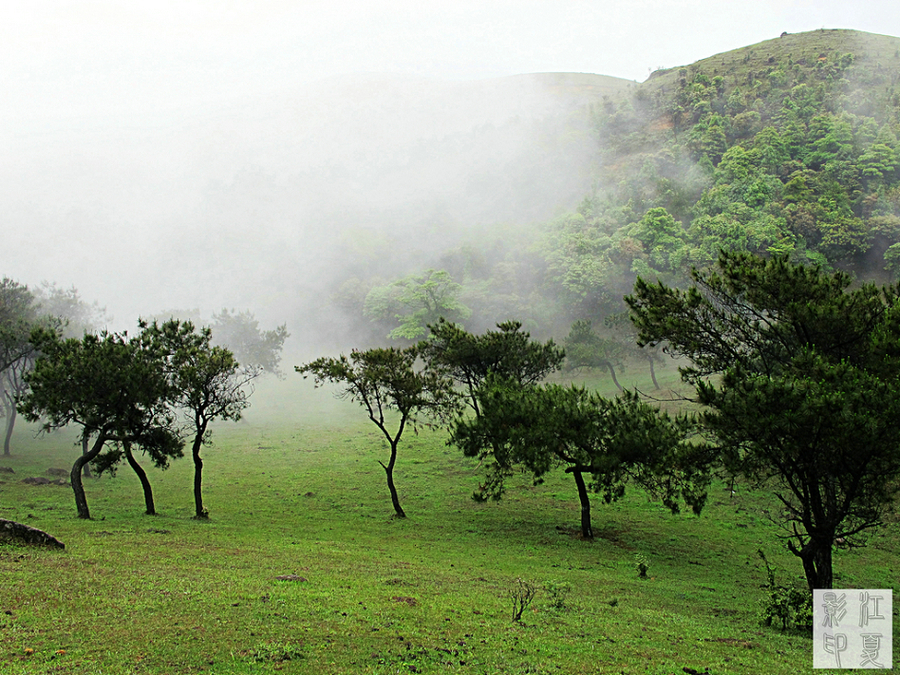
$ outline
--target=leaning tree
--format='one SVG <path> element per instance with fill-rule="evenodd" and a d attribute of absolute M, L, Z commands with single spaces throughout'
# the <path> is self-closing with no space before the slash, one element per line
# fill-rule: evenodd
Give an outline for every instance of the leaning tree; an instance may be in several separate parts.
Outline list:
<path fill-rule="evenodd" d="M 397 516 L 403 519 L 406 515 L 400 504 L 393 477 L 401 437 L 407 426 L 415 427 L 419 422 L 419 414 L 435 414 L 451 405 L 455 397 L 449 381 L 427 370 L 417 370 L 415 364 L 419 351 L 418 346 L 403 348 L 375 348 L 364 351 L 352 351 L 350 356 L 323 357 L 294 369 L 306 377 L 312 374 L 317 387 L 327 382 L 339 385 L 338 396 L 357 402 L 366 410 L 369 418 L 383 434 L 390 447 L 388 463 L 379 461 L 385 472 L 392 503 Z"/>
<path fill-rule="evenodd" d="M 19 402 L 19 411 L 30 422 L 41 422 L 43 431 L 51 431 L 72 424 L 80 426 L 82 438 L 93 439 L 88 452 L 77 456 L 70 475 L 79 518 L 90 519 L 90 514 L 81 477 L 84 465 L 93 461 L 106 468 L 113 467 L 124 456 L 134 468 L 132 446 L 140 446 L 158 466 L 165 467 L 170 458 L 181 456 L 181 442 L 173 427 L 172 415 L 167 406 L 169 387 L 162 362 L 136 341 L 117 333 L 86 334 L 80 339 L 63 339 L 55 330 L 37 329 L 31 333 L 31 341 L 41 354 L 26 377 L 29 389 Z M 153 514 L 152 494 L 145 474 L 138 472 L 144 489 L 147 512 Z"/>
<path fill-rule="evenodd" d="M 560 467 L 574 478 L 581 507 L 581 534 L 584 539 L 593 539 L 589 488 L 600 493 L 607 504 L 623 496 L 627 482 L 634 482 L 662 501 L 674 512 L 679 512 L 682 499 L 698 514 L 704 505 L 709 478 L 709 455 L 704 445 L 691 442 L 695 429 L 692 419 L 685 417 L 674 418 L 627 392 L 611 399 L 578 386 L 544 385 L 522 385 L 513 381 L 490 377 L 478 393 L 481 415 L 458 419 L 451 427 L 450 442 L 461 448 L 465 456 L 492 460 L 500 469 L 475 497 L 483 499 L 486 493 L 499 500 L 503 492 L 503 477 L 517 467 L 532 473 L 537 485 L 550 470 Z"/>
<path fill-rule="evenodd" d="M 746 253 L 722 252 L 714 269 L 692 272 L 693 285 L 686 291 L 638 279 L 633 296 L 626 298 L 642 344 L 664 344 L 668 353 L 690 359 L 681 369 L 683 379 L 695 387 L 697 401 L 703 408 L 701 420 L 717 441 L 726 467 L 772 489 L 784 508 L 783 532 L 790 551 L 799 557 L 810 589 L 832 587 L 832 548 L 839 539 L 847 545 L 862 545 L 865 534 L 881 523 L 885 513 L 894 508 L 900 485 L 900 304 L 900 288 L 853 284 L 849 275 L 794 264 L 783 258 L 766 259 Z"/>
<path fill-rule="evenodd" d="M 204 507 L 202 495 L 202 447 L 210 442 L 210 423 L 217 419 L 239 421 L 243 412 L 249 405 L 252 381 L 261 374 L 263 368 L 259 365 L 241 366 L 227 348 L 211 345 L 211 330 L 207 328 L 196 329 L 191 322 L 172 319 L 161 324 L 141 322 L 141 340 L 145 347 L 165 362 L 170 389 L 168 399 L 173 406 L 182 411 L 192 436 L 191 453 L 194 465 L 194 484 L 195 519 L 208 519 L 208 510 Z"/>

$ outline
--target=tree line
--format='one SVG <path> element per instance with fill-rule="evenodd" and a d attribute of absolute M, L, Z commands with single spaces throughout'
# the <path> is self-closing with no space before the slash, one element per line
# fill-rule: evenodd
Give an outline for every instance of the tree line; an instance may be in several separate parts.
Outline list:
<path fill-rule="evenodd" d="M 771 492 L 783 507 L 782 540 L 801 562 L 809 589 L 832 587 L 834 546 L 858 546 L 895 506 L 900 485 L 900 320 L 900 285 L 853 284 L 850 274 L 790 262 L 787 257 L 723 251 L 713 267 L 693 270 L 689 289 L 639 278 L 626 301 L 638 344 L 659 348 L 682 359 L 681 376 L 694 390 L 695 412 L 671 416 L 629 391 L 610 399 L 579 386 L 542 383 L 546 375 L 562 367 L 565 352 L 552 341 L 533 341 L 519 322 L 506 322 L 477 335 L 443 319 L 429 325 L 429 337 L 410 346 L 353 351 L 350 356 L 324 357 L 295 368 L 302 375 L 339 385 L 339 395 L 359 402 L 390 443 L 390 457 L 384 467 L 396 516 L 405 517 L 392 477 L 403 429 L 427 421 L 447 427 L 450 443 L 488 468 L 475 499 L 502 498 L 505 478 L 519 470 L 530 473 L 537 484 L 549 471 L 560 468 L 573 476 L 581 504 L 581 537 L 592 538 L 589 492 L 599 493 L 607 503 L 623 496 L 627 483 L 637 484 L 677 513 L 683 504 L 700 514 L 712 476 L 723 473 Z M 397 413 L 389 424 L 387 410 Z"/>
<path fill-rule="evenodd" d="M 700 514 L 712 476 L 722 472 L 771 492 L 784 508 L 779 522 L 786 546 L 801 562 L 810 589 L 832 587 L 834 546 L 860 546 L 896 505 L 900 480 L 900 312 L 900 285 L 855 284 L 849 274 L 793 263 L 785 257 L 722 251 L 714 267 L 692 270 L 692 284 L 685 289 L 640 277 L 626 300 L 638 344 L 657 347 L 682 359 L 680 373 L 693 390 L 695 412 L 670 416 L 629 391 L 610 399 L 578 386 L 545 383 L 546 376 L 562 367 L 565 351 L 552 341 L 535 341 L 519 322 L 510 320 L 478 335 L 442 318 L 429 326 L 429 337 L 409 346 L 357 350 L 346 356 L 320 358 L 294 368 L 301 374 L 338 385 L 340 394 L 359 403 L 390 445 L 389 457 L 382 463 L 396 516 L 405 516 L 393 478 L 403 431 L 427 423 L 447 428 L 449 442 L 488 469 L 473 497 L 501 499 L 506 479 L 515 471 L 527 471 L 538 484 L 549 471 L 560 469 L 573 476 L 581 507 L 581 537 L 592 538 L 590 492 L 599 493 L 607 503 L 622 497 L 628 484 L 638 485 L 677 513 L 685 505 Z M 18 412 L 48 431 L 75 424 L 83 447 L 72 467 L 71 480 L 79 518 L 91 517 L 80 475 L 87 464 L 102 472 L 127 463 L 140 477 L 148 513 L 154 513 L 152 492 L 136 452 L 161 468 L 182 455 L 188 438 L 195 467 L 195 517 L 204 518 L 201 453 L 212 419 L 239 419 L 261 365 L 241 366 L 228 349 L 212 344 L 212 331 L 182 320 L 140 321 L 137 335 L 102 332 L 66 338 L 58 321 L 24 322 L 15 302 L 4 300 L 1 330 L 6 366 L 27 353 L 34 362 L 22 378 L 28 388 L 15 398 Z M 7 298 L 22 299 L 21 289 L 6 280 Z M 27 348 L 12 338 L 28 325 Z"/>
<path fill-rule="evenodd" d="M 114 471 L 124 462 L 137 474 L 143 490 L 147 514 L 156 514 L 150 480 L 137 458 L 136 451 L 164 470 L 172 460 L 182 457 L 188 441 L 193 462 L 195 518 L 208 517 L 202 498 L 202 447 L 209 442 L 210 423 L 215 420 L 238 420 L 249 404 L 253 381 L 266 371 L 278 374 L 282 347 L 288 334 L 284 325 L 262 332 L 251 313 L 225 310 L 214 316 L 213 327 L 197 327 L 190 319 L 139 320 L 137 335 L 97 330 L 92 320 L 105 317 L 103 309 L 83 302 L 75 290 L 61 291 L 52 285 L 44 295 L 30 291 L 28 287 L 5 277 L 0 284 L 0 365 L 7 422 L 5 454 L 9 454 L 9 443 L 17 413 L 49 432 L 71 426 L 78 427 L 81 450 L 69 474 L 79 518 L 91 518 L 81 475 Z M 213 340 L 214 331 L 219 341 L 228 341 L 231 349 Z M 248 361 L 239 363 L 236 352 Z"/>
<path fill-rule="evenodd" d="M 659 359 L 637 353 L 623 301 L 638 277 L 687 286 L 692 268 L 714 265 L 720 249 L 784 257 L 882 283 L 900 278 L 900 99 L 896 85 L 900 54 L 896 38 L 872 36 L 863 43 L 840 31 L 784 37 L 779 43 L 736 51 L 654 76 L 622 97 L 597 100 L 584 111 L 592 126 L 597 167 L 593 189 L 574 210 L 534 226 L 518 223 L 514 233 L 499 226 L 478 229 L 478 239 L 435 254 L 421 270 L 397 275 L 395 266 L 365 278 L 349 278 L 335 293 L 336 302 L 351 316 L 367 319 L 370 339 L 419 340 L 436 318 L 435 307 L 479 333 L 492 327 L 498 318 L 516 318 L 535 336 L 558 336 L 571 329 L 580 346 L 566 349 L 572 362 L 577 353 L 604 368 L 615 382 L 626 364 L 658 365 Z M 597 339 L 586 335 L 584 322 L 590 322 Z"/>

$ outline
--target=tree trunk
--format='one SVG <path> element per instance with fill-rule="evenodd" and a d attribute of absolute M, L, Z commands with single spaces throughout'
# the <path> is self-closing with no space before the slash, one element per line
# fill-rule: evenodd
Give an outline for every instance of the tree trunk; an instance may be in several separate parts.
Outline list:
<path fill-rule="evenodd" d="M 390 459 L 387 465 L 379 461 L 386 473 L 388 487 L 390 492 L 392 502 L 397 518 L 404 518 L 407 517 L 399 502 L 398 494 L 393 481 L 393 469 L 395 464 L 397 453 L 397 447 L 396 442 L 391 442 L 391 454 Z"/>
<path fill-rule="evenodd" d="M 816 589 L 831 589 L 833 584 L 832 547 L 833 541 L 827 541 L 811 539 L 802 549 L 798 550 L 792 541 L 789 545 L 790 550 L 801 559 L 810 592 Z"/>
<path fill-rule="evenodd" d="M 198 432 L 194 440 L 192 450 L 192 455 L 195 469 L 194 474 L 195 519 L 208 519 L 208 513 L 203 505 L 202 496 L 202 473 L 203 463 L 200 454 L 204 430 Z"/>
<path fill-rule="evenodd" d="M 101 432 L 96 439 L 92 448 L 78 457 L 75 461 L 70 476 L 70 480 L 73 489 L 78 517 L 82 519 L 90 519 L 90 515 L 82 482 L 82 470 L 87 463 L 99 454 L 105 443 L 106 438 Z"/>
<path fill-rule="evenodd" d="M 608 369 L 611 375 L 613 381 L 618 390 L 622 392 L 623 388 L 619 382 L 616 376 L 615 370 L 611 362 L 605 360 L 604 364 Z"/>
<path fill-rule="evenodd" d="M 656 378 L 654 360 L 652 357 L 648 357 L 649 365 L 650 372 L 652 381 L 656 390 L 660 390 L 661 388 Z"/>
<path fill-rule="evenodd" d="M 82 454 L 85 455 L 88 453 L 89 440 L 89 436 L 84 435 L 82 438 Z M 93 477 L 91 471 L 89 463 L 85 463 L 83 469 L 83 476 L 89 478 Z"/>
<path fill-rule="evenodd" d="M 581 507 L 581 533 L 583 538 L 591 541 L 594 537 L 591 524 L 590 502 L 583 475 L 581 470 L 574 469 L 570 472 L 573 474 L 576 484 Z"/>
<path fill-rule="evenodd" d="M 128 463 L 135 472 L 140 480 L 144 494 L 146 509 L 146 515 L 156 515 L 152 493 L 152 489 L 146 474 L 142 467 L 136 461 L 131 451 L 131 445 L 128 441 L 123 441 L 123 449 Z"/>
<path fill-rule="evenodd" d="M 10 456 L 11 452 L 10 450 L 11 440 L 16 419 L 17 413 L 15 405 L 7 407 L 7 420 L 4 444 L 4 456 Z"/>

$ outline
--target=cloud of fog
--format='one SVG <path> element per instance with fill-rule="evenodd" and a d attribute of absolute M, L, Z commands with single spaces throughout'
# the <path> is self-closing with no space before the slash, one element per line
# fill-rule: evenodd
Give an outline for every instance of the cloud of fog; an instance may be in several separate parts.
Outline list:
<path fill-rule="evenodd" d="M 584 0 L 473 3 L 363 2 L 357 0 L 190 3 L 38 0 L 6 7 L 0 25 L 0 55 L 7 67 L 0 72 L 0 204 L 4 220 L 3 273 L 33 285 L 46 280 L 77 287 L 85 299 L 107 305 L 119 328 L 132 328 L 137 316 L 175 308 L 199 308 L 207 316 L 223 307 L 248 308 L 267 326 L 286 322 L 294 335 L 313 335 L 322 321 L 340 324 L 326 303 L 329 290 L 350 274 L 398 275 L 427 267 L 445 248 L 478 238 L 478 228 L 494 222 L 529 223 L 573 207 L 590 188 L 593 143 L 577 110 L 579 95 L 596 97 L 611 81 L 561 83 L 551 77 L 495 77 L 546 71 L 598 72 L 642 80 L 651 67 L 678 65 L 779 34 L 861 19 L 878 24 L 847 26 L 900 34 L 896 20 L 862 3 L 842 3 L 784 2 L 726 7 L 704 2 L 591 3 Z"/>
<path fill-rule="evenodd" d="M 580 103 L 624 84 L 611 78 L 568 79 L 555 76 L 524 76 L 466 83 L 382 76 L 344 76 L 261 97 L 240 98 L 218 107 L 132 129 L 95 127 L 24 135 L 6 144 L 13 161 L 0 169 L 0 198 L 12 237 L 5 273 L 33 284 L 44 279 L 78 287 L 84 297 L 107 305 L 119 328 L 132 327 L 138 315 L 198 306 L 206 316 L 223 307 L 249 308 L 266 323 L 286 322 L 294 335 L 315 334 L 315 321 L 329 319 L 328 296 L 347 276 L 378 273 L 389 276 L 419 270 L 464 237 L 477 237 L 477 227 L 499 222 L 528 222 L 546 218 L 578 201 L 589 188 L 593 148 Z"/>

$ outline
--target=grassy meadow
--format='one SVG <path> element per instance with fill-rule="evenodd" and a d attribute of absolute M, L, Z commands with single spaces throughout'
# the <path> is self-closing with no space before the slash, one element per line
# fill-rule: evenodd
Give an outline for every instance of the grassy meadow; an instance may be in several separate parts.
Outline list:
<path fill-rule="evenodd" d="M 394 519 L 379 459 L 385 459 L 386 445 L 358 407 L 335 399 L 291 372 L 285 381 L 263 381 L 244 422 L 218 426 L 205 453 L 205 501 L 212 518 L 207 522 L 192 520 L 191 461 L 183 458 L 165 472 L 149 469 L 160 516 L 144 516 L 140 485 L 126 465 L 114 477 L 85 480 L 93 521 L 77 520 L 70 486 L 23 484 L 21 479 L 72 466 L 74 434 L 37 437 L 23 425 L 15 439 L 14 456 L 0 458 L 15 474 L 0 473 L 0 516 L 46 530 L 67 544 L 64 552 L 0 543 L 0 673 L 180 674 L 185 673 L 650 673 L 794 673 L 812 671 L 811 637 L 761 626 L 757 615 L 766 573 L 755 551 L 762 547 L 784 581 L 801 580 L 799 563 L 776 541 L 777 529 L 765 515 L 775 507 L 764 494 L 716 483 L 703 516 L 673 515 L 635 489 L 611 506 L 594 499 L 594 542 L 578 539 L 579 507 L 573 480 L 560 472 L 536 487 L 524 475 L 512 481 L 502 502 L 477 504 L 470 498 L 482 471 L 445 442 L 445 432 L 426 430 L 404 436 L 395 476 L 407 519 Z M 890 589 L 897 578 L 900 537 L 894 521 L 873 536 L 867 549 L 836 552 L 836 585 Z M 537 589 L 519 622 L 511 620 L 517 579 Z M 648 579 L 639 578 L 635 560 L 642 556 L 649 564 Z M 894 641 L 898 642 L 900 619 L 894 618 Z"/>

